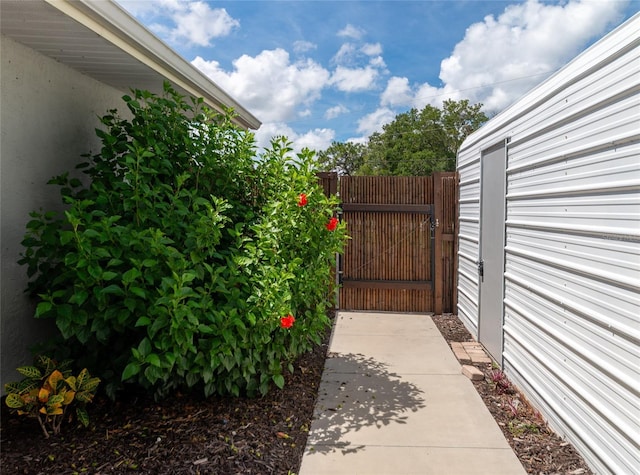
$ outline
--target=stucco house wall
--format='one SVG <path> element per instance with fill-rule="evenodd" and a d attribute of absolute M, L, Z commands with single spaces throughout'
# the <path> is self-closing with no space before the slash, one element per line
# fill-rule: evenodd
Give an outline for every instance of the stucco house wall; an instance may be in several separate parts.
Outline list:
<path fill-rule="evenodd" d="M 14 369 L 31 361 L 28 347 L 51 331 L 50 322 L 38 321 L 33 318 L 34 307 L 24 292 L 27 283 L 26 268 L 16 263 L 23 249 L 20 243 L 24 235 L 30 212 L 37 209 L 52 210 L 60 203 L 59 187 L 45 184 L 54 176 L 74 169 L 84 153 L 99 151 L 99 143 L 94 130 L 99 125 L 98 117 L 114 107 L 126 113 L 121 91 L 101 83 L 4 36 L 0 36 L 0 55 L 2 62 L 0 73 L 0 171 L 0 207 L 1 217 L 0 242 L 2 246 L 0 302 L 0 347 L 2 351 L 0 384 L 17 376 Z"/>

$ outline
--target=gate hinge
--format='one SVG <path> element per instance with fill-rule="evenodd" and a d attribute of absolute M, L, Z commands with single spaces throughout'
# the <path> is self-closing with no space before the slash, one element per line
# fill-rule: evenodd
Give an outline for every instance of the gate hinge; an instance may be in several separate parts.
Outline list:
<path fill-rule="evenodd" d="M 484 276 L 484 262 L 481 258 L 478 263 L 478 271 L 480 278 L 483 278 Z"/>

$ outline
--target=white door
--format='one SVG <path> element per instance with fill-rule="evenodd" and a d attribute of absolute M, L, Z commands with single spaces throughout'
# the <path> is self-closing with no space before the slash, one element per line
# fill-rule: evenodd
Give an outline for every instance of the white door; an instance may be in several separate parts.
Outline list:
<path fill-rule="evenodd" d="M 504 264 L 505 230 L 506 170 L 507 147 L 504 141 L 482 152 L 481 160 L 481 196 L 480 219 L 480 259 L 478 268 L 480 284 L 480 293 L 478 339 L 497 362 L 502 365 L 503 332 Z"/>

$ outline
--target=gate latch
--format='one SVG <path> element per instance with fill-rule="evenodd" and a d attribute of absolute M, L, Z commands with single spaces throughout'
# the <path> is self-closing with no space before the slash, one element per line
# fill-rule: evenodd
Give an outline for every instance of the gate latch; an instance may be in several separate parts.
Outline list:
<path fill-rule="evenodd" d="M 483 278 L 484 276 L 484 262 L 483 260 L 479 260 L 478 265 L 478 271 L 480 278 Z"/>

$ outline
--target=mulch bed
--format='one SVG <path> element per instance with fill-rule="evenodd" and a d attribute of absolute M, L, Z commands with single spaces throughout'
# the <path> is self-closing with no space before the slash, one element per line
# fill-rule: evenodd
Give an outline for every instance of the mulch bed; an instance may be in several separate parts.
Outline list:
<path fill-rule="evenodd" d="M 100 397 L 89 408 L 92 423 L 89 429 L 66 427 L 60 437 L 44 438 L 36 421 L 10 414 L 2 403 L 2 423 L 0 427 L 0 465 L 2 474 L 126 474 L 131 473 L 164 474 L 295 474 L 299 470 L 312 416 L 328 345 L 328 333 L 322 344 L 296 361 L 294 374 L 287 376 L 285 388 L 281 390 L 274 389 L 265 397 L 255 399 L 214 397 L 205 400 L 197 395 L 181 394 L 159 403 L 149 399 L 132 397 L 113 403 Z M 538 415 L 513 388 L 500 392 L 489 381 L 480 381 L 476 387 L 528 473 L 539 475 L 563 474 L 570 475 L 591 474 L 587 466 L 571 446 L 548 429 Z M 447 341 L 471 341 L 471 337 L 456 316 L 437 316 L 433 319 Z M 489 376 L 491 365 L 478 366 Z M 515 417 L 512 408 L 516 399 L 520 400 Z"/>
<path fill-rule="evenodd" d="M 63 426 L 61 437 L 45 439 L 36 420 L 9 414 L 3 400 L 0 433 L 0 470 L 1 474 L 134 474 L 294 474 L 299 469 L 308 434 L 327 349 L 329 331 L 323 343 L 294 363 L 294 374 L 287 374 L 284 390 L 273 389 L 263 398 L 212 397 L 205 400 L 198 395 L 180 394 L 159 403 L 151 399 L 137 398 L 113 403 L 105 398 L 98 398 L 88 407 L 91 424 L 89 429 Z"/>

